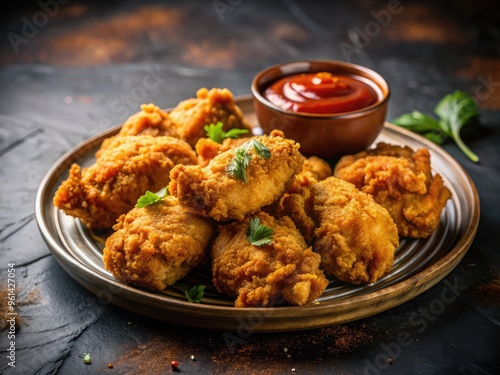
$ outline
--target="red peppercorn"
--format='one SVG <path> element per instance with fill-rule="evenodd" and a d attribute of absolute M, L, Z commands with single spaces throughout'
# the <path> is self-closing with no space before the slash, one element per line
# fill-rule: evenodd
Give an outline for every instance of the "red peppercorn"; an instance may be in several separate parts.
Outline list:
<path fill-rule="evenodd" d="M 176 360 L 172 361 L 171 362 L 171 366 L 173 371 L 178 370 L 179 366 L 179 365 L 178 361 L 174 361 Z"/>

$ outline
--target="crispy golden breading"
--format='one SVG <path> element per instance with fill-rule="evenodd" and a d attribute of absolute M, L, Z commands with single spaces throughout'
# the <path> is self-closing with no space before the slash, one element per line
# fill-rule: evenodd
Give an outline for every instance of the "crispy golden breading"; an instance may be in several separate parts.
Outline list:
<path fill-rule="evenodd" d="M 438 173 L 432 176 L 429 150 L 425 147 L 414 152 L 411 148 L 379 143 L 374 149 L 343 157 L 335 167 L 335 176 L 352 183 L 360 190 L 373 196 L 376 201 L 388 210 L 398 227 L 399 235 L 418 238 L 425 238 L 431 235 L 438 225 L 441 212 L 451 195 L 450 191 L 444 184 L 442 178 Z"/>
<path fill-rule="evenodd" d="M 258 247 L 251 244 L 247 238 L 250 216 L 242 221 L 220 226 L 219 233 L 212 245 L 212 258 L 213 282 L 219 292 L 237 297 L 235 307 L 269 306 L 278 305 L 285 301 L 293 305 L 304 305 L 312 302 L 319 297 L 328 285 L 328 281 L 319 267 L 320 261 L 320 256 L 312 251 L 307 245 L 289 217 L 277 219 L 261 211 L 258 215 L 261 223 L 273 229 L 272 243 Z"/>
<path fill-rule="evenodd" d="M 170 118 L 168 113 L 162 110 L 157 106 L 151 103 L 149 104 L 142 104 L 140 112 L 134 114 L 127 119 L 121 128 L 119 133 L 121 136 L 132 135 L 168 136 L 179 138 L 179 135 L 175 124 Z"/>
<path fill-rule="evenodd" d="M 321 181 L 332 175 L 332 170 L 329 164 L 322 159 L 313 156 L 306 159 L 301 172 L 295 178 L 293 183 L 283 195 L 274 203 L 264 210 L 276 217 L 290 216 L 308 244 L 312 244 L 315 229 L 316 225 L 313 219 L 313 205 L 311 193 L 309 188 L 312 182 Z"/>
<path fill-rule="evenodd" d="M 141 208 L 135 208 L 120 217 L 118 223 L 113 227 L 116 231 L 107 239 L 103 252 L 103 259 L 105 267 L 117 278 L 125 283 L 152 290 L 162 290 L 185 276 L 192 270 L 205 261 L 210 241 L 215 232 L 215 225 L 211 220 L 193 215 L 182 208 L 174 197 L 168 196 L 160 202 Z"/>
<path fill-rule="evenodd" d="M 313 179 L 317 181 L 321 181 L 331 176 L 332 174 L 332 169 L 329 163 L 324 160 L 320 158 L 315 156 L 311 156 L 306 159 L 303 166 L 301 173 L 297 176 L 295 184 L 302 185 L 301 181 L 305 178 L 309 179 L 309 180 Z M 305 186 L 309 186 L 309 182 L 305 181 Z"/>
<path fill-rule="evenodd" d="M 82 170 L 79 165 L 73 164 L 70 169 L 68 179 L 61 184 L 56 193 L 53 201 L 54 205 L 70 215 L 80 218 L 90 229 L 107 229 L 112 227 L 120 215 L 127 212 L 134 207 L 138 198 L 148 190 L 157 192 L 169 183 L 169 172 L 177 164 L 197 164 L 196 156 L 190 145 L 180 139 L 169 137 L 140 136 L 123 136 L 113 138 L 97 155 L 95 164 Z"/>
<path fill-rule="evenodd" d="M 211 124 L 215 124 L 219 121 L 223 123 L 223 130 L 227 131 L 233 128 L 244 128 L 249 130 L 251 135 L 251 125 L 243 118 L 243 114 L 241 110 L 236 104 L 232 93 L 227 89 L 213 88 L 209 90 L 205 88 L 200 88 L 195 95 L 198 97 L 185 100 L 179 103 L 169 114 L 170 118 L 176 125 L 178 129 L 180 137 L 185 140 L 193 146 L 195 145 L 198 139 L 206 137 L 204 126 Z"/>
<path fill-rule="evenodd" d="M 298 150 L 300 146 L 293 141 L 283 138 L 283 132 L 273 132 L 270 137 L 266 135 L 254 138 L 270 149 L 270 157 L 265 159 L 257 154 L 252 146 L 248 150 L 251 159 L 246 170 L 247 182 L 230 175 L 227 169 L 238 149 L 231 149 L 220 154 L 210 161 L 206 167 L 177 165 L 170 174 L 171 179 L 169 190 L 172 195 L 178 197 L 181 204 L 190 209 L 193 213 L 211 217 L 217 220 L 242 219 L 249 214 L 259 211 L 262 207 L 273 203 L 288 188 L 296 174 L 300 172 L 304 159 Z"/>
<path fill-rule="evenodd" d="M 169 117 L 167 112 L 163 111 L 151 102 L 150 104 L 142 104 L 140 112 L 135 113 L 126 120 L 125 121 L 119 131 L 115 136 L 104 139 L 99 149 L 94 156 L 98 157 L 110 144 L 113 144 L 114 140 L 119 137 L 123 137 L 135 135 L 148 135 L 152 137 L 166 136 L 179 138 L 179 134 L 175 125 Z"/>
<path fill-rule="evenodd" d="M 386 209 L 376 203 L 371 196 L 358 190 L 354 185 L 334 177 L 330 177 L 322 181 L 311 184 L 311 190 L 313 197 L 315 217 L 318 225 L 315 234 L 314 250 L 322 256 L 321 267 L 327 275 L 334 276 L 340 280 L 353 284 L 372 283 L 379 279 L 390 271 L 394 261 L 394 253 L 399 244 L 397 228 Z"/>
<path fill-rule="evenodd" d="M 233 139 L 231 138 L 227 138 L 223 140 L 222 145 L 216 142 L 209 138 L 200 138 L 195 145 L 195 149 L 198 156 L 198 165 L 203 167 L 209 164 L 210 160 L 219 154 L 230 149 L 238 147 L 250 139 L 251 138 L 246 137 L 244 138 Z"/>

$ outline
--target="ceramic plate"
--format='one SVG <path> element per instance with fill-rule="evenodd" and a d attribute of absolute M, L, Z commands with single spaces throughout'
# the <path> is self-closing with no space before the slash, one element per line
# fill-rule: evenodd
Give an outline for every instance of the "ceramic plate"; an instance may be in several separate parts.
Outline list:
<path fill-rule="evenodd" d="M 55 192 L 60 183 L 67 178 L 70 165 L 75 162 L 84 167 L 94 164 L 94 154 L 104 139 L 115 134 L 120 128 L 116 127 L 85 141 L 68 152 L 48 171 L 39 188 L 36 199 L 36 219 L 41 232 L 58 263 L 78 282 L 96 295 L 101 304 L 111 303 L 143 315 L 176 324 L 202 328 L 241 332 L 260 332 L 289 331 L 316 328 L 352 321 L 376 314 L 401 304 L 417 296 L 444 278 L 461 260 L 472 243 L 479 221 L 479 200 L 477 191 L 471 179 L 457 161 L 441 148 L 420 136 L 390 124 L 386 124 L 377 141 L 409 146 L 414 149 L 426 147 L 430 150 L 433 173 L 441 174 L 452 195 L 441 215 L 439 226 L 429 239 L 403 239 L 396 253 L 393 269 L 388 275 L 374 284 L 363 286 L 348 285 L 332 279 L 328 287 L 316 303 L 306 306 L 254 308 L 234 308 L 232 299 L 217 293 L 211 282 L 210 268 L 194 272 L 163 292 L 149 292 L 123 284 L 104 269 L 101 257 L 105 238 L 96 237 L 85 228 L 78 219 L 68 216 L 53 206 L 52 201 Z M 201 304 L 187 302 L 182 288 L 199 284 L 207 285 Z M 237 103 L 251 123 L 257 124 L 251 97 L 237 97 Z"/>

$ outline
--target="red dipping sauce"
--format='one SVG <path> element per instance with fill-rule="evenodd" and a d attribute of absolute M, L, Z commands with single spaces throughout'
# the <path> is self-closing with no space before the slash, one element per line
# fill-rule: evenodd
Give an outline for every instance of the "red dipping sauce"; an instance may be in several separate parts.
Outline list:
<path fill-rule="evenodd" d="M 318 73 L 311 73 L 297 74 L 286 76 L 277 81 L 265 90 L 264 95 L 266 99 L 283 110 L 297 112 L 321 114 L 334 114 L 355 111 L 369 106 L 377 102 L 378 98 L 377 92 L 369 84 L 357 79 L 352 76 L 340 75 L 334 75 L 328 72 L 320 72 Z"/>

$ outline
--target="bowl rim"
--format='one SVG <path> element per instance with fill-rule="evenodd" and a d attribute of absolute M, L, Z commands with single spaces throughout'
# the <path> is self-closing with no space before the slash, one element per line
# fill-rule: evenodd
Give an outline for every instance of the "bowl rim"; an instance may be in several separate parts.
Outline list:
<path fill-rule="evenodd" d="M 251 90 L 253 97 L 266 107 L 286 115 L 311 119 L 317 118 L 320 119 L 333 119 L 357 117 L 373 111 L 382 106 L 386 105 L 391 95 L 391 91 L 389 85 L 383 76 L 372 69 L 364 66 L 348 62 L 337 60 L 299 60 L 280 63 L 270 66 L 258 72 L 252 80 L 251 86 Z M 328 114 L 321 114 L 301 112 L 296 112 L 282 109 L 265 98 L 260 91 L 258 81 L 264 75 L 272 70 L 278 69 L 284 66 L 290 66 L 304 64 L 317 64 L 315 63 L 328 64 L 334 66 L 362 71 L 370 77 L 370 81 L 378 87 L 382 93 L 382 98 L 371 105 L 363 108 L 352 111 L 343 112 Z M 283 77 L 294 74 L 305 73 L 308 71 L 297 71 L 284 74 L 280 77 Z M 380 88 L 379 81 L 385 86 L 387 94 L 384 94 L 384 89 Z M 371 79 L 374 76 L 377 80 Z"/>

